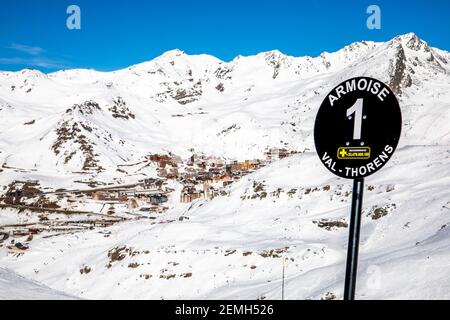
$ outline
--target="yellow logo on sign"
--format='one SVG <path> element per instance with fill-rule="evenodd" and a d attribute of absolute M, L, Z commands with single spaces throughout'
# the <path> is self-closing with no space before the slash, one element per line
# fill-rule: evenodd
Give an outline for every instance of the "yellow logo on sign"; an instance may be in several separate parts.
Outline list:
<path fill-rule="evenodd" d="M 337 155 L 338 159 L 369 159 L 371 154 L 371 150 L 370 147 L 340 147 L 339 149 L 338 147 Z"/>

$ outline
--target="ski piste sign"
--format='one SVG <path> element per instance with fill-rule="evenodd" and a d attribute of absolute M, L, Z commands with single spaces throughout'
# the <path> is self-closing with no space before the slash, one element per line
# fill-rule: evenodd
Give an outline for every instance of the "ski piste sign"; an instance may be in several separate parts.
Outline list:
<path fill-rule="evenodd" d="M 322 103 L 318 112 L 315 123 L 314 136 L 316 149 L 322 162 L 328 170 L 341 177 L 351 179 L 358 179 L 366 177 L 381 169 L 389 160 L 397 147 L 400 136 L 402 123 L 401 112 L 397 98 L 387 85 L 380 81 L 369 77 L 358 77 L 344 81 L 333 89 L 326 97 Z"/>

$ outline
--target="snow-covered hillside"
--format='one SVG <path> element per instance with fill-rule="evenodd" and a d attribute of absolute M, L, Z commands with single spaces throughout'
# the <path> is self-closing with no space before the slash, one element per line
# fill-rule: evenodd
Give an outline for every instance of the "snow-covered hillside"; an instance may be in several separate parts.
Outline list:
<path fill-rule="evenodd" d="M 267 148 L 285 148 L 299 153 L 256 170 L 225 188 L 221 195 L 211 200 L 197 200 L 190 204 L 179 203 L 178 195 L 170 196 L 167 211 L 160 216 L 137 220 L 131 219 L 103 228 L 81 228 L 79 232 L 45 235 L 6 237 L 2 240 L 2 233 L 13 225 L 45 220 L 40 216 L 12 208 L 0 208 L 0 265 L 67 294 L 84 298 L 246 298 L 250 299 L 281 298 L 282 259 L 286 259 L 286 299 L 342 298 L 342 294 L 351 189 L 351 181 L 335 178 L 323 167 L 314 152 L 312 132 L 316 113 L 325 95 L 337 84 L 350 77 L 369 76 L 385 81 L 398 96 L 403 116 L 402 136 L 396 154 L 384 169 L 366 180 L 357 298 L 450 298 L 448 263 L 450 259 L 450 91 L 450 53 L 430 46 L 413 34 L 405 34 L 385 43 L 363 42 L 354 43 L 335 53 L 324 53 L 317 57 L 292 57 L 273 51 L 247 57 L 239 56 L 227 63 L 207 55 L 188 55 L 178 50 L 170 51 L 153 60 L 121 70 L 104 73 L 91 70 L 70 70 L 47 74 L 34 70 L 0 73 L 0 185 L 5 193 L 13 181 L 38 181 L 41 191 L 52 192 L 61 189 L 86 188 L 86 183 L 97 185 L 133 183 L 142 178 L 157 177 L 157 166 L 145 164 L 149 153 L 171 153 L 186 159 L 197 153 L 235 160 L 262 159 Z M 76 205 L 76 197 L 63 200 L 52 195 L 49 201 L 63 202 L 73 209 L 98 212 L 95 204 Z M 117 214 L 122 218 L 131 216 L 125 207 Z M 180 184 L 174 181 L 169 187 L 179 193 Z M 18 250 L 17 243 L 27 243 L 27 250 Z"/>
<path fill-rule="evenodd" d="M 3 300 L 60 300 L 75 299 L 68 295 L 51 289 L 43 285 L 20 276 L 8 269 L 0 268 L 0 299 Z"/>

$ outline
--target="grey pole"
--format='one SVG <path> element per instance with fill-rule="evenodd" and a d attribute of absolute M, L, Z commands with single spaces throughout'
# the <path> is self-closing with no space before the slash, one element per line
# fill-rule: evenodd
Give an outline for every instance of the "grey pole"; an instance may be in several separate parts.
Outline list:
<path fill-rule="evenodd" d="M 354 179 L 353 186 L 352 203 L 350 221 L 349 237 L 347 253 L 346 272 L 344 294 L 344 300 L 354 300 L 357 276 L 357 269 L 359 246 L 359 242 L 361 222 L 364 182 L 364 178 L 360 179 Z"/>
<path fill-rule="evenodd" d="M 283 255 L 282 272 L 282 300 L 284 300 L 284 289 L 285 281 L 284 283 L 285 279 L 284 280 L 285 276 L 285 256 Z"/>

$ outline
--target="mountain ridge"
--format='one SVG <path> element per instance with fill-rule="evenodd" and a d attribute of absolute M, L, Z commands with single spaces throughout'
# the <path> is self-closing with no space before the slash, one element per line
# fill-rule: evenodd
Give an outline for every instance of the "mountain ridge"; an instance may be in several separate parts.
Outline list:
<path fill-rule="evenodd" d="M 277 49 L 273 49 L 268 51 L 264 51 L 251 55 L 243 55 L 239 54 L 229 61 L 225 61 L 218 58 L 213 55 L 205 53 L 197 54 L 189 54 L 182 50 L 177 48 L 166 51 L 155 57 L 149 60 L 134 64 L 127 67 L 109 71 L 99 71 L 92 68 L 78 68 L 59 70 L 46 73 L 33 68 L 26 68 L 16 71 L 10 71 L 0 70 L 0 74 L 4 73 L 8 74 L 21 73 L 33 71 L 37 71 L 42 74 L 48 75 L 52 75 L 63 72 L 72 71 L 93 71 L 102 74 L 113 73 L 145 64 L 157 60 L 161 60 L 162 58 L 171 59 L 184 56 L 191 57 L 206 57 L 215 59 L 219 63 L 228 64 L 234 61 L 242 58 L 255 57 L 269 55 L 277 55 L 289 58 L 299 59 L 303 58 L 308 59 L 318 58 L 322 56 L 336 53 L 347 50 L 351 51 L 356 47 L 364 45 L 365 46 L 376 46 L 385 43 L 395 42 L 396 40 L 406 44 L 410 41 L 413 43 L 417 41 L 432 49 L 437 49 L 437 48 L 429 46 L 427 42 L 420 38 L 413 32 L 409 32 L 395 37 L 385 42 L 377 42 L 365 40 L 356 41 L 344 46 L 344 47 L 335 51 L 324 51 L 316 56 L 304 55 L 295 56 L 286 54 Z M 449 51 L 441 50 L 447 53 Z"/>

